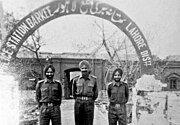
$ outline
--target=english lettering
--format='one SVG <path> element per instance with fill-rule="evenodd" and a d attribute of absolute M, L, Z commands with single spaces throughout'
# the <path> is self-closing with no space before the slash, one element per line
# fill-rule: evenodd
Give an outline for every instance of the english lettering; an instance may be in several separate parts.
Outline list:
<path fill-rule="evenodd" d="M 141 52 L 142 57 L 146 57 L 149 56 L 148 50 L 144 50 L 146 51 Z"/>
<path fill-rule="evenodd" d="M 32 21 L 34 26 L 38 24 L 38 23 L 34 16 L 32 14 L 31 19 Z"/>
<path fill-rule="evenodd" d="M 137 46 L 140 51 L 142 48 L 147 46 L 143 38 L 142 37 L 142 36 L 139 31 L 136 27 L 131 28 L 129 27 L 133 24 L 131 22 L 127 25 L 126 29 L 130 34 Z"/>
<path fill-rule="evenodd" d="M 151 66 L 151 61 L 149 60 L 150 61 L 145 61 L 144 64 L 146 67 L 149 66 Z"/>
<path fill-rule="evenodd" d="M 24 34 L 30 30 L 30 29 L 24 22 L 19 26 L 22 27 L 24 29 L 25 33 Z"/>
<path fill-rule="evenodd" d="M 8 47 L 12 48 L 10 49 L 15 49 L 16 47 L 16 45 L 9 42 L 7 42 Z"/>
<path fill-rule="evenodd" d="M 48 6 L 44 8 L 44 12 L 46 16 L 46 18 L 48 18 L 54 15 L 51 13 L 50 6 Z"/>
<path fill-rule="evenodd" d="M 21 35 L 22 38 L 23 36 L 23 35 L 19 26 L 18 29 L 15 31 L 20 35 Z"/>
<path fill-rule="evenodd" d="M 29 18 L 27 18 L 26 21 L 30 28 L 33 28 L 34 26 L 34 25 L 31 19 Z"/>
<path fill-rule="evenodd" d="M 21 37 L 15 32 L 11 35 L 13 35 L 19 39 L 21 39 Z"/>
<path fill-rule="evenodd" d="M 136 27 L 132 29 L 134 30 L 131 30 L 135 32 L 131 32 L 130 33 L 134 39 L 141 34 L 139 32 L 138 30 L 135 30 L 136 28 Z"/>
<path fill-rule="evenodd" d="M 148 57 L 144 57 L 143 60 L 144 61 L 146 62 L 147 61 L 151 59 L 149 56 Z"/>
<path fill-rule="evenodd" d="M 36 18 L 39 24 L 41 22 L 42 20 L 40 17 L 39 13 L 37 11 L 34 15 Z"/>
<path fill-rule="evenodd" d="M 144 41 L 144 39 L 139 39 L 139 41 L 136 41 L 137 47 L 138 45 L 139 50 L 144 47 L 146 47 L 146 45 Z"/>
<path fill-rule="evenodd" d="M 47 8 L 47 11 L 50 17 L 54 16 L 54 15 L 51 11 L 50 6 L 45 7 Z"/>
<path fill-rule="evenodd" d="M 17 43 L 21 40 L 16 37 L 12 35 L 11 37 L 15 42 L 16 40 L 16 44 Z"/>
<path fill-rule="evenodd" d="M 18 28 L 20 31 L 22 35 L 23 37 L 26 32 L 23 27 L 19 26 Z"/>
<path fill-rule="evenodd" d="M 144 50 L 146 51 L 141 52 L 142 60 L 143 61 L 145 66 L 151 65 L 151 58 L 149 53 L 148 50 Z"/>
<path fill-rule="evenodd" d="M 47 18 L 43 15 L 43 11 L 42 10 L 37 12 L 39 13 L 39 14 L 42 20 L 42 21 L 46 19 Z"/>

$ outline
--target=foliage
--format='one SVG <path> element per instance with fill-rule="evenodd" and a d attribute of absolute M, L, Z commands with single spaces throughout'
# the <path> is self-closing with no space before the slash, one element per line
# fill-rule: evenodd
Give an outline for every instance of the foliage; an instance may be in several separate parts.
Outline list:
<path fill-rule="evenodd" d="M 36 77 L 38 75 L 36 75 L 31 67 L 31 65 L 38 62 L 40 67 L 41 67 L 41 72 L 43 71 L 43 66 L 39 58 L 39 51 L 42 46 L 45 45 L 39 32 L 39 30 L 37 30 L 29 37 L 30 38 L 26 40 L 21 47 L 19 52 L 16 58 L 11 60 L 12 61 L 8 62 L 9 64 L 9 66 L 7 70 L 16 76 L 16 78 L 20 81 L 22 80 L 26 73 L 30 72 L 32 76 Z M 5 12 L 4 15 L 5 28 L 8 35 L 9 34 L 13 31 L 13 29 L 19 21 L 19 19 L 16 19 L 13 13 L 9 13 Z M 20 59 L 19 57 L 30 57 L 28 56 L 33 57 L 34 61 L 29 62 L 30 64 L 29 68 L 28 66 L 27 68 Z M 41 78 L 43 73 L 41 73 Z M 7 35 L 6 37 L 8 37 Z M 36 79 L 38 79 L 37 77 Z"/>

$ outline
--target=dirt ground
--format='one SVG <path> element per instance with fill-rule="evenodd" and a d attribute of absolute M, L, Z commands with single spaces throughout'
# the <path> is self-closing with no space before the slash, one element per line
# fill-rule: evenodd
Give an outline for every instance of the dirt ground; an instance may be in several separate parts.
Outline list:
<path fill-rule="evenodd" d="M 72 125 L 76 124 L 74 122 L 74 100 L 72 99 L 68 100 L 63 100 L 62 102 L 61 109 L 62 121 L 62 125 Z M 102 113 L 95 105 L 94 120 L 94 125 L 108 125 L 108 120 L 107 115 L 106 113 Z"/>

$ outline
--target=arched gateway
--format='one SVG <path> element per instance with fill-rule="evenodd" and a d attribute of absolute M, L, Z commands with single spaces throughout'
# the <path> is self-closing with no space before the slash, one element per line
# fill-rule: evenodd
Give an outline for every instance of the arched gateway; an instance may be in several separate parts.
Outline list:
<path fill-rule="evenodd" d="M 128 36 L 132 43 L 135 49 L 137 54 L 140 61 L 141 69 L 141 73 L 144 74 L 151 74 L 153 71 L 153 61 L 150 49 L 149 48 L 146 40 L 144 36 L 136 24 L 126 15 L 123 12 L 116 8 L 112 6 L 102 2 L 94 0 L 55 0 L 37 9 L 30 13 L 17 23 L 15 26 L 6 38 L 1 48 L 1 58 L 3 58 L 9 60 L 12 58 L 16 57 L 17 54 L 24 41 L 37 29 L 41 26 L 50 21 L 59 17 L 60 17 L 73 14 L 83 14 L 90 15 L 102 18 L 109 21 L 115 25 L 123 32 Z"/>

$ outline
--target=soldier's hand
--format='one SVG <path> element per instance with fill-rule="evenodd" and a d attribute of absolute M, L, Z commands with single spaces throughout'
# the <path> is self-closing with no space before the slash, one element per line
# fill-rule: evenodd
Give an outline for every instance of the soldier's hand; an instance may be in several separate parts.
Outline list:
<path fill-rule="evenodd" d="M 106 106 L 106 110 L 109 111 L 109 104 L 110 106 L 109 101 Z"/>
<path fill-rule="evenodd" d="M 59 106 L 55 106 L 54 109 L 55 113 L 59 112 L 59 108 L 61 108 Z"/>

